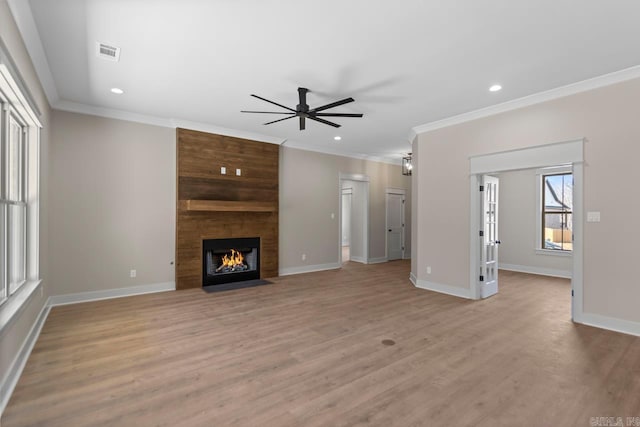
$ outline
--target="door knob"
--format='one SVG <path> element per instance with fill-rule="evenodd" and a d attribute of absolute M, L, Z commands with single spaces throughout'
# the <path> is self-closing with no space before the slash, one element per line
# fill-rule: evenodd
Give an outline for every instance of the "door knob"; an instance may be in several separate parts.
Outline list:
<path fill-rule="evenodd" d="M 388 232 L 392 232 L 392 229 L 388 229 Z"/>

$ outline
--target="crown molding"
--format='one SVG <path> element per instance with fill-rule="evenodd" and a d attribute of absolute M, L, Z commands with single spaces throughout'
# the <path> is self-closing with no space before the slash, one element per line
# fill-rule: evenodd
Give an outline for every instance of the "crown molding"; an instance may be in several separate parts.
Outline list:
<path fill-rule="evenodd" d="M 129 112 L 129 111 L 105 108 L 69 101 L 62 100 L 52 105 L 52 109 L 76 113 L 134 122 L 164 127 L 173 127 L 173 123 L 170 119 L 147 115 Z"/>
<path fill-rule="evenodd" d="M 247 139 L 274 144 L 281 145 L 286 141 L 286 139 L 250 132 L 235 129 L 227 128 L 205 123 L 195 122 L 179 119 L 170 119 L 171 126 L 169 127 L 187 129 L 240 138 Z"/>
<path fill-rule="evenodd" d="M 7 2 L 32 62 L 48 101 L 50 105 L 54 105 L 59 101 L 59 97 L 55 83 L 48 62 L 34 18 L 28 1 L 20 0 L 7 0 Z"/>
<path fill-rule="evenodd" d="M 412 130 L 415 134 L 420 134 L 455 125 L 491 116 L 572 95 L 630 80 L 640 78 L 640 66 L 636 66 L 560 87 L 491 106 L 436 121 L 413 127 Z"/>
<path fill-rule="evenodd" d="M 417 128 L 412 128 L 409 133 L 407 137 L 407 139 L 410 145 L 413 145 L 413 143 L 418 134 L 415 130 Z"/>
<path fill-rule="evenodd" d="M 324 154 L 363 160 L 372 161 L 380 163 L 384 163 L 394 165 L 401 165 L 401 158 L 394 158 L 379 156 L 373 156 L 364 154 L 354 153 L 322 147 L 316 147 L 294 141 L 295 140 L 285 140 L 286 144 L 285 147 L 292 148 Z"/>
<path fill-rule="evenodd" d="M 178 119 L 171 119 L 129 112 L 124 110 L 111 109 L 99 107 L 68 101 L 59 101 L 52 107 L 57 110 L 102 117 L 170 128 L 181 128 L 252 140 L 281 145 L 286 142 L 286 147 L 326 154 L 396 165 L 400 165 L 400 159 L 351 153 L 339 150 L 311 146 L 291 140 L 228 128 L 218 126 L 211 124 Z"/>
<path fill-rule="evenodd" d="M 59 101 L 53 107 L 54 109 L 64 111 L 115 119 L 169 128 L 182 128 L 234 137 L 254 140 L 281 145 L 284 141 L 283 139 L 270 136 L 222 127 L 206 123 L 195 122 L 181 119 L 166 118 L 130 112 L 125 110 L 112 109 L 99 107 L 86 104 L 67 101 Z"/>

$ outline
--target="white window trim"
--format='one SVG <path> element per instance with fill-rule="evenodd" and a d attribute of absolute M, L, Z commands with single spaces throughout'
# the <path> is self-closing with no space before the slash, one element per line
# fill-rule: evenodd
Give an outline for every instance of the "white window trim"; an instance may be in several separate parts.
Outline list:
<path fill-rule="evenodd" d="M 536 181 L 536 223 L 535 246 L 535 253 L 539 255 L 562 257 L 571 257 L 573 252 L 564 250 L 563 251 L 546 249 L 542 248 L 541 240 L 542 230 L 542 176 L 545 175 L 554 174 L 573 173 L 573 169 L 571 165 L 563 165 L 559 166 L 549 167 L 537 169 L 535 177 Z"/>
<path fill-rule="evenodd" d="M 3 301 L 0 305 L 0 337 L 7 330 L 6 326 L 24 309 L 36 290 L 43 285 L 39 275 L 39 197 L 40 175 L 40 130 L 42 126 L 37 114 L 37 107 L 26 98 L 31 94 L 23 90 L 24 86 L 17 81 L 13 70 L 15 70 L 6 54 L 0 48 L 0 92 L 3 98 L 11 107 L 25 125 L 26 159 L 25 170 L 27 186 L 24 197 L 27 204 L 26 233 L 26 281 Z"/>

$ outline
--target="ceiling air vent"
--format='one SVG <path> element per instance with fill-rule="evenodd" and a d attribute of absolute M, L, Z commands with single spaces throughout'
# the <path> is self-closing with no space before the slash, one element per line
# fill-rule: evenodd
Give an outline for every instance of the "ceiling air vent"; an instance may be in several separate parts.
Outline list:
<path fill-rule="evenodd" d="M 97 49 L 97 55 L 101 58 L 116 62 L 120 61 L 119 60 L 120 52 L 120 48 L 101 43 L 96 43 Z"/>

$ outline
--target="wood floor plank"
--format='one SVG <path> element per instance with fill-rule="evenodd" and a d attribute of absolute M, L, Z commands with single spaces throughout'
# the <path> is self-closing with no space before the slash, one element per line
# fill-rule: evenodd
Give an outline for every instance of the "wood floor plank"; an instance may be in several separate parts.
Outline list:
<path fill-rule="evenodd" d="M 500 293 L 484 301 L 471 301 L 418 289 L 408 282 L 409 264 L 406 260 L 374 265 L 348 263 L 340 270 L 276 278 L 271 285 L 213 294 L 194 289 L 57 307 L 52 310 L 2 418 L 2 426 L 289 426 L 572 425 L 589 426 L 591 416 L 640 416 L 640 338 L 571 323 L 569 280 L 500 271 Z M 395 345 L 384 345 L 382 340 L 392 340 Z"/>

